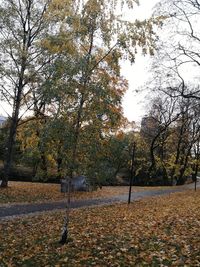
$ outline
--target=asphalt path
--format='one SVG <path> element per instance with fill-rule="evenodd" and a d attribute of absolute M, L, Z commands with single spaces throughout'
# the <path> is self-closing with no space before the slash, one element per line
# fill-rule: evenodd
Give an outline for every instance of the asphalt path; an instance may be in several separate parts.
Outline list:
<path fill-rule="evenodd" d="M 66 203 L 67 202 L 63 201 L 55 202 L 40 203 L 20 204 L 16 204 L 4 205 L 0 206 L 0 220 L 12 218 L 17 216 L 21 216 L 31 214 L 38 213 L 55 210 L 61 210 L 66 208 Z M 107 198 L 89 199 L 83 200 L 78 200 L 71 202 L 71 208 L 75 209 L 85 207 L 85 208 L 93 206 L 105 205 L 109 205 L 114 203 L 127 202 L 128 198 L 128 194 L 119 195 Z M 194 188 L 194 184 L 190 184 L 188 185 L 173 187 L 170 189 L 148 190 L 137 192 L 133 192 L 131 196 L 131 201 L 142 199 L 147 197 L 151 197 L 164 195 L 172 193 L 179 192 Z M 200 188 L 200 182 L 198 182 L 196 187 Z"/>

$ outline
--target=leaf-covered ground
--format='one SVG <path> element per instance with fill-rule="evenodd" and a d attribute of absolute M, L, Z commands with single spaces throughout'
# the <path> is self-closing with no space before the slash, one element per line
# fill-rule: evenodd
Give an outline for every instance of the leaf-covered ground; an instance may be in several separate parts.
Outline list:
<path fill-rule="evenodd" d="M 17 182 L 10 182 L 8 188 L 4 189 L 0 189 L 0 204 L 7 203 L 24 203 L 28 202 L 31 203 L 35 202 L 54 201 L 65 199 L 65 195 L 62 193 L 60 193 L 60 185 L 56 184 L 29 183 Z M 124 186 L 112 187 L 108 186 L 93 192 L 76 192 L 72 194 L 72 198 L 77 199 L 81 199 L 98 198 L 114 196 L 128 193 L 128 187 Z M 136 187 L 138 188 L 133 188 L 133 192 L 147 190 L 152 189 L 158 189 L 158 187 L 152 188 L 146 187 Z"/>
<path fill-rule="evenodd" d="M 0 231 L 0 266 L 18 266 L 22 267 L 29 266 L 53 266 L 57 267 L 62 266 L 76 267 L 83 266 L 110 266 L 176 266 L 200 266 L 200 189 L 196 193 L 189 191 L 171 194 L 167 196 L 146 199 L 132 203 L 129 207 L 125 204 L 116 205 L 75 210 L 71 212 L 70 233 L 70 242 L 66 245 L 62 246 L 58 245 L 64 212 L 56 212 L 46 213 L 42 215 L 27 217 L 1 222 Z"/>
<path fill-rule="evenodd" d="M 19 202 L 17 203 L 27 202 L 31 203 L 35 202 L 54 201 L 61 200 L 65 198 L 65 194 L 61 193 L 59 184 L 52 184 L 32 183 L 14 182 L 10 182 L 8 189 L 0 189 L 0 203 L 10 203 Z M 88 198 L 92 198 L 105 197 L 126 193 L 128 192 L 128 187 L 124 186 L 122 187 L 104 187 L 93 192 L 74 192 L 71 196 L 76 199 Z"/>

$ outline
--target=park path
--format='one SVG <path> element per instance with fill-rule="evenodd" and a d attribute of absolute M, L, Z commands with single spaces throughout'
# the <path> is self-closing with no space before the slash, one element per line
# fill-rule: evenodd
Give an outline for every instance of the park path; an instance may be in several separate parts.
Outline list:
<path fill-rule="evenodd" d="M 21 216 L 30 214 L 43 212 L 61 209 L 64 209 L 66 206 L 66 202 L 62 201 L 57 202 L 40 203 L 22 204 L 16 204 L 6 205 L 0 206 L 0 220 L 5 219 L 13 218 L 15 216 Z M 71 202 L 71 208 L 75 209 L 76 208 L 96 206 L 103 205 L 107 205 L 115 203 L 123 202 L 127 202 L 128 194 L 122 194 L 124 195 L 115 196 L 107 198 L 90 199 L 82 200 L 78 200 Z M 179 192 L 194 188 L 194 184 L 188 184 L 190 185 L 178 186 L 177 188 L 169 189 L 150 190 L 138 192 L 133 192 L 131 198 L 132 201 L 142 199 L 148 197 L 158 196 L 172 193 Z M 200 188 L 200 182 L 198 182 L 196 187 Z"/>

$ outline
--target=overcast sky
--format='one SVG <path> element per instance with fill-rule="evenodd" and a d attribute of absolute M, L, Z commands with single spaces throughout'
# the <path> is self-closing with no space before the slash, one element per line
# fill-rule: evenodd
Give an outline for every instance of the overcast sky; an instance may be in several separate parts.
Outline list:
<path fill-rule="evenodd" d="M 145 114 L 146 108 L 145 98 L 148 98 L 148 94 L 145 92 L 141 93 L 137 93 L 134 91 L 142 86 L 147 82 L 149 75 L 150 61 L 150 57 L 148 56 L 137 55 L 135 63 L 132 66 L 128 63 L 123 64 L 122 69 L 122 75 L 128 79 L 129 83 L 129 89 L 124 98 L 123 105 L 124 111 L 124 115 L 131 121 L 135 121 L 139 123 L 141 119 Z M 128 13 L 127 16 L 133 19 L 137 18 L 141 20 L 145 19 L 151 16 L 153 11 L 152 9 L 159 0 L 140 0 L 140 5 L 135 7 L 135 10 Z"/>

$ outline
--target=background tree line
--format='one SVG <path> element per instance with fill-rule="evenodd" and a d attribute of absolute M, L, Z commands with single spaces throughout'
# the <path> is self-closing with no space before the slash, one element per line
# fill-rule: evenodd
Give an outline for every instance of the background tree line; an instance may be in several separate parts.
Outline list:
<path fill-rule="evenodd" d="M 77 148 L 77 163 L 74 173 L 86 175 L 90 182 L 97 185 L 105 185 L 128 184 L 131 173 L 131 163 L 133 145 L 136 144 L 134 159 L 134 184 L 139 185 L 165 185 L 184 184 L 189 177 L 195 181 L 198 174 L 200 160 L 199 156 L 200 150 L 200 128 L 199 105 L 197 100 L 185 98 L 176 99 L 164 96 L 155 98 L 151 101 L 149 111 L 142 121 L 140 129 L 138 129 L 133 125 L 126 125 L 130 130 L 118 129 L 110 134 L 110 121 L 107 129 L 107 120 L 99 121 L 99 118 L 95 118 L 100 125 L 100 129 L 94 122 L 85 124 L 81 127 L 79 141 Z M 49 117 L 39 120 L 31 120 L 21 125 L 18 129 L 15 150 L 15 163 L 28 168 L 29 179 L 44 181 L 58 181 L 66 175 L 66 166 L 70 166 L 73 154 L 74 144 L 72 141 L 74 136 L 72 126 L 65 116 L 55 119 Z M 1 129 L 1 133 L 6 139 L 6 125 Z M 6 144 L 2 141 L 1 149 Z"/>

